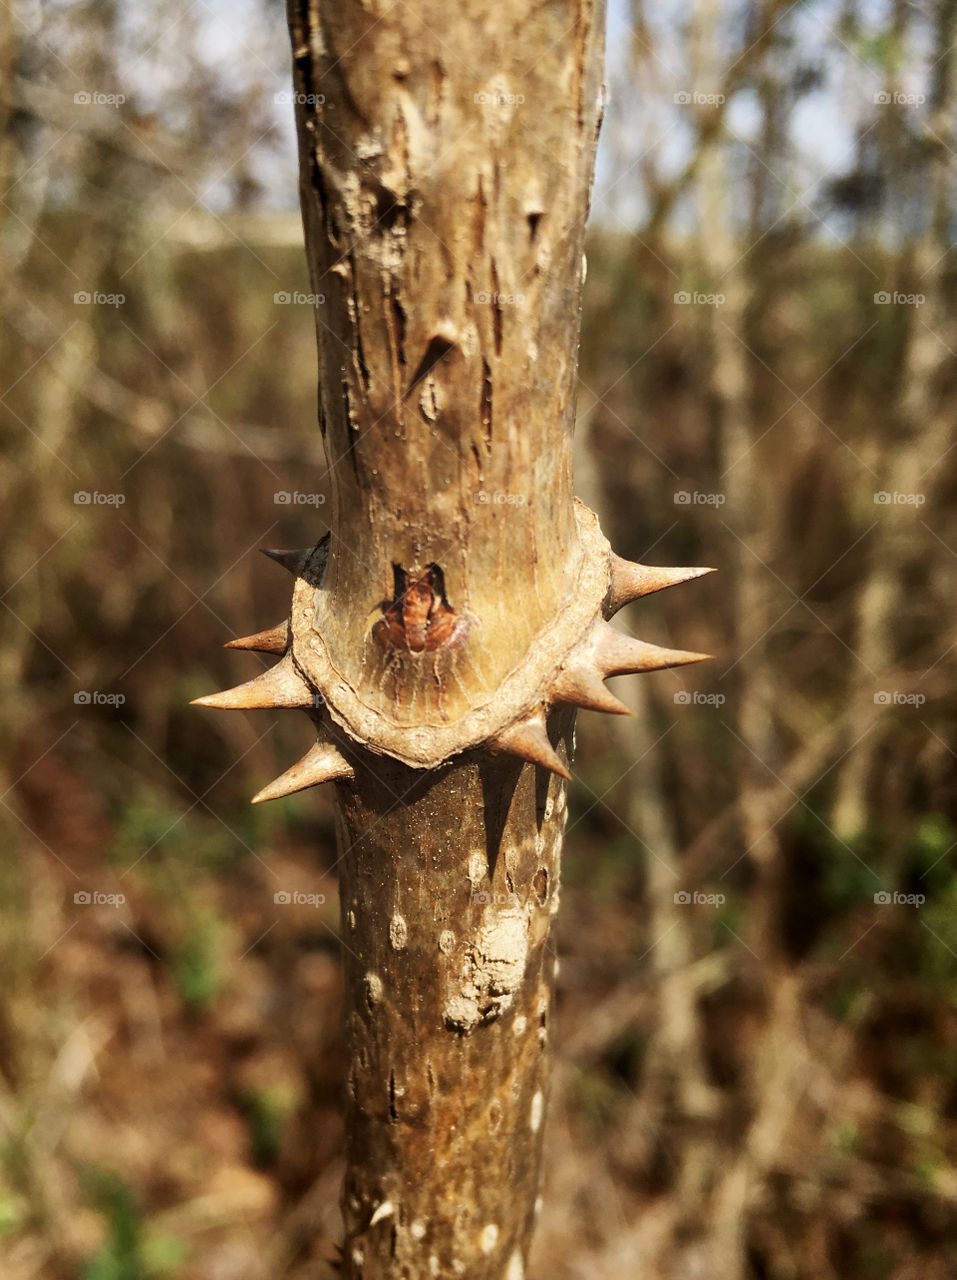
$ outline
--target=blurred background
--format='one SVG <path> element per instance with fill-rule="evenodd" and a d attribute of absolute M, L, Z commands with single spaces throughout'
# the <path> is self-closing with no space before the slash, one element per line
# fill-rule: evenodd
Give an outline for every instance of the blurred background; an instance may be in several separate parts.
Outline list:
<path fill-rule="evenodd" d="M 621 554 L 655 564 L 714 564 L 720 573 L 628 608 L 620 622 L 646 639 L 718 654 L 709 666 L 614 682 L 640 715 L 627 724 L 582 714 L 567 839 L 546 1197 L 530 1275 L 538 1280 L 944 1279 L 957 1273 L 957 910 L 953 604 L 956 584 L 955 3 L 615 2 L 609 17 L 608 102 L 591 217 L 579 395 L 577 486 Z M 6 1280 L 296 1280 L 335 1255 L 341 1161 L 338 921 L 331 797 L 321 789 L 253 810 L 248 797 L 301 754 L 311 730 L 289 715 L 221 715 L 188 708 L 189 698 L 249 679 L 266 660 L 219 645 L 285 617 L 291 582 L 257 548 L 313 544 L 324 530 L 325 465 L 315 422 L 315 349 L 301 236 L 286 26 L 278 3 L 16 0 L 0 9 L 0 228 L 4 329 L 0 338 L 2 778 L 0 866 L 0 1269 Z M 276 904 L 290 889 L 315 898 L 311 905 Z"/>

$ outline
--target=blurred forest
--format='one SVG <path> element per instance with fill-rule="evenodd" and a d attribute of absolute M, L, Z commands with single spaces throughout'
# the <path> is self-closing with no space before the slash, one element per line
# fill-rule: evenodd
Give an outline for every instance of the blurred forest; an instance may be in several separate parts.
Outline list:
<path fill-rule="evenodd" d="M 629 608 L 621 621 L 645 639 L 718 654 L 709 666 L 614 682 L 639 715 L 629 724 L 582 714 L 568 828 L 546 1194 L 531 1274 L 535 1280 L 944 1280 L 957 1274 L 957 804 L 954 733 L 957 360 L 955 217 L 955 1 L 619 3 L 610 12 L 607 113 L 592 211 L 579 395 L 577 486 L 621 555 L 655 564 L 715 564 L 720 573 Z M 0 879 L 0 1270 L 5 1280 L 302 1280 L 335 1256 L 341 1162 L 338 919 L 331 798 L 321 789 L 253 810 L 248 796 L 299 757 L 311 734 L 294 716 L 204 713 L 187 700 L 253 676 L 261 659 L 218 646 L 285 616 L 290 582 L 257 548 L 310 545 L 323 533 L 327 475 L 315 419 L 315 345 L 297 203 L 287 34 L 279 4 L 13 0 L 0 9 L 0 234 L 4 326 L 0 342 L 3 737 Z M 275 901 L 295 889 L 312 904 Z"/>

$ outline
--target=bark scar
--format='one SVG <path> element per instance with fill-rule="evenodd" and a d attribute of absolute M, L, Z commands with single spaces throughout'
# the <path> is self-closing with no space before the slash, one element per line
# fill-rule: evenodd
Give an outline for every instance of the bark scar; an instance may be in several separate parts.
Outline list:
<path fill-rule="evenodd" d="M 506 908 L 484 923 L 466 945 L 457 965 L 449 972 L 443 1012 L 446 1025 L 449 1029 L 467 1034 L 480 1024 L 494 1021 L 508 1009 L 523 981 L 529 952 L 529 927 L 527 918 L 519 908 Z"/>
<path fill-rule="evenodd" d="M 443 645 L 461 643 L 468 629 L 468 620 L 450 607 L 445 594 L 443 572 L 438 565 L 430 564 L 420 573 L 408 572 L 400 566 L 394 565 L 394 599 L 383 611 L 383 617 L 373 626 L 373 635 L 378 642 L 389 648 L 419 653 L 433 651 Z"/>

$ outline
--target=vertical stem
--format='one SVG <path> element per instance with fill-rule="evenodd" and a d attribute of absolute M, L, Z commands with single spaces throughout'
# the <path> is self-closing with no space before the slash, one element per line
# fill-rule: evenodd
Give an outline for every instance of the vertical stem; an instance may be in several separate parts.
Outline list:
<path fill-rule="evenodd" d="M 459 765 L 425 774 L 392 762 L 356 769 L 356 784 L 341 789 L 338 804 L 341 845 L 340 887 L 346 958 L 346 1022 L 350 1068 L 347 1105 L 348 1163 L 343 1195 L 345 1274 L 370 1280 L 441 1276 L 516 1280 L 523 1275 L 540 1189 L 541 1144 L 547 1085 L 547 1033 L 555 959 L 548 945 L 551 920 L 558 907 L 560 855 L 565 816 L 565 783 L 555 775 L 507 760 L 474 755 Z"/>
<path fill-rule="evenodd" d="M 336 784 L 349 1055 L 344 1273 L 359 1280 L 463 1276 L 475 1280 L 522 1280 L 540 1187 L 550 983 L 549 926 L 557 906 L 565 795 L 560 777 L 570 757 L 573 710 L 554 711 L 534 665 L 579 599 L 598 611 L 607 585 L 607 551 L 598 552 L 598 593 L 582 595 L 587 548 L 572 499 L 571 454 L 584 236 L 600 108 L 602 13 L 600 0 L 521 1 L 501 12 L 486 1 L 455 9 L 437 0 L 388 7 L 346 0 L 289 0 L 306 249 L 316 302 L 320 415 L 333 495 L 327 564 L 296 587 L 291 653 L 279 682 L 306 678 L 324 707 L 321 722 L 353 765 L 353 779 Z M 492 751 L 520 719 L 518 755 L 547 764 L 544 769 Z M 607 670 L 631 669 L 606 637 Z"/>

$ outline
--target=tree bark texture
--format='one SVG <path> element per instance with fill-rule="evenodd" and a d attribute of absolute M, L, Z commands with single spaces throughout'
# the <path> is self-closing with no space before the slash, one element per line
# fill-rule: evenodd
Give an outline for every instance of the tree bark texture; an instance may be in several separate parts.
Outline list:
<path fill-rule="evenodd" d="M 423 774 L 398 763 L 357 769 L 354 785 L 340 788 L 342 858 L 340 879 L 346 959 L 347 1031 L 352 1063 L 348 1086 L 349 1159 L 343 1196 L 348 1274 L 357 1277 L 521 1277 L 541 1188 L 541 1146 L 547 1085 L 547 1037 L 555 954 L 548 944 L 551 921 L 557 908 L 561 842 L 566 813 L 564 780 L 534 766 L 472 752 L 453 766 Z M 570 733 L 571 713 L 564 713 L 564 733 Z"/>
<path fill-rule="evenodd" d="M 565 797 L 561 777 L 480 749 L 496 726 L 493 698 L 571 594 L 579 548 L 572 501 L 571 452 L 583 235 L 599 113 L 601 62 L 595 6 L 571 3 L 498 15 L 487 5 L 378 12 L 358 4 L 291 5 L 305 225 L 312 286 L 327 302 L 316 310 L 321 416 L 334 493 L 328 566 L 312 627 L 329 666 L 355 695 L 346 726 L 358 737 L 383 738 L 412 764 L 433 763 L 472 743 L 472 758 L 426 774 L 374 759 L 340 790 L 342 858 L 340 883 L 346 956 L 349 1158 L 343 1196 L 346 1274 L 358 1277 L 522 1277 L 539 1194 L 552 957 L 546 946 L 557 902 Z M 371 633 L 387 602 L 429 565 L 438 566 L 459 634 L 438 648 L 379 644 Z M 531 671 L 513 700 L 525 705 L 542 677 Z M 572 714 L 559 712 L 567 760 Z"/>
<path fill-rule="evenodd" d="M 339 829 L 349 1073 L 343 1272 L 353 1278 L 521 1280 L 540 1189 L 549 1010 L 555 963 L 548 932 L 558 901 L 565 795 L 576 707 L 628 712 L 603 684 L 605 676 L 690 662 L 702 655 L 659 649 L 614 630 L 606 620 L 626 601 L 705 571 L 634 566 L 613 556 L 593 514 L 573 499 L 571 465 L 584 234 L 601 109 L 602 23 L 600 0 L 557 0 L 549 4 L 363 4 L 358 0 L 289 0 L 306 247 L 314 293 L 319 357 L 319 413 L 332 493 L 329 533 L 312 550 L 275 554 L 296 575 L 291 617 L 274 629 L 232 643 L 284 655 L 278 664 L 247 685 L 198 701 L 213 707 L 300 707 L 316 721 L 320 738 L 311 752 L 256 797 L 259 801 L 334 779 Z"/>

